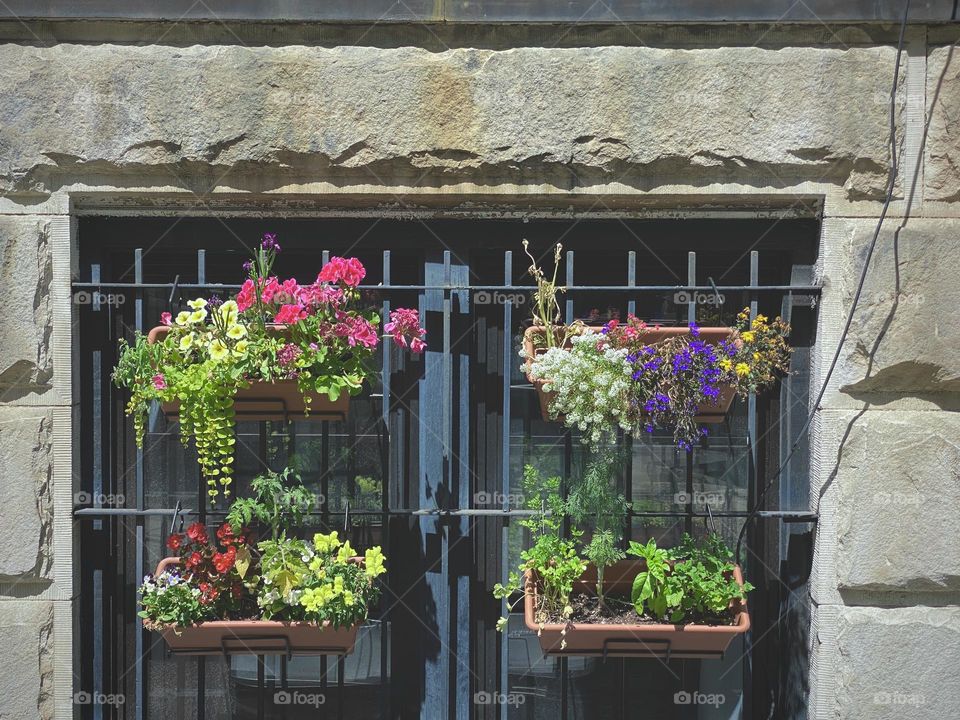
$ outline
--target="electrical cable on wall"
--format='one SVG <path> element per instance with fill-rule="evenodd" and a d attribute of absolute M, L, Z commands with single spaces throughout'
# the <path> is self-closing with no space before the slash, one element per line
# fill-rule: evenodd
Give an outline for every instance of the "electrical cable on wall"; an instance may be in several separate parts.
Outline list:
<path fill-rule="evenodd" d="M 735 556 L 739 562 L 744 537 L 749 525 L 758 515 L 767 492 L 784 471 L 810 427 L 812 421 L 819 409 L 829 383 L 837 365 L 844 343 L 847 338 L 862 292 L 875 248 L 894 193 L 894 188 L 899 169 L 896 148 L 897 139 L 896 128 L 896 96 L 906 28 L 910 7 L 910 0 L 906 0 L 900 26 L 889 107 L 889 135 L 890 161 L 885 198 L 866 256 L 848 316 L 829 367 L 812 408 L 809 413 L 787 455 L 776 472 L 765 485 L 755 500 L 753 508 L 745 519 L 738 537 Z"/>

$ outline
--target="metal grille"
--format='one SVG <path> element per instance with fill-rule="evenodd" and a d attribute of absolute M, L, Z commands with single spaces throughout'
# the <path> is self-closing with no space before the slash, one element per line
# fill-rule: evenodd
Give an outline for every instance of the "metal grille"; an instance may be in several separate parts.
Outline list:
<path fill-rule="evenodd" d="M 263 465 L 281 466 L 308 446 L 312 464 L 307 474 L 327 501 L 312 514 L 317 527 L 341 527 L 363 540 L 383 542 L 391 567 L 382 609 L 372 619 L 377 673 L 356 684 L 344 658 L 318 658 L 314 685 L 325 701 L 314 709 L 328 717 L 495 717 L 584 717 L 572 688 L 583 669 L 575 657 L 552 660 L 550 682 L 540 682 L 543 673 L 511 673 L 516 628 L 500 639 L 491 631 L 496 609 L 487 594 L 495 581 L 504 581 L 520 541 L 511 519 L 528 513 L 514 504 L 518 462 L 546 453 L 568 478 L 579 461 L 575 432 L 543 426 L 534 414 L 533 389 L 519 378 L 518 334 L 532 287 L 517 255 L 479 242 L 449 249 L 432 230 L 433 239 L 396 250 L 357 242 L 371 276 L 361 289 L 386 319 L 392 307 L 415 302 L 426 322 L 430 347 L 422 361 L 406 359 L 387 345 L 379 357 L 379 387 L 369 388 L 346 423 L 247 424 L 239 430 Z M 90 299 L 81 309 L 81 395 L 83 422 L 83 486 L 92 501 L 73 510 L 81 525 L 83 616 L 79 676 L 94 692 L 123 692 L 132 699 L 119 711 L 124 718 L 158 717 L 158 692 L 183 695 L 170 717 L 300 717 L 304 707 L 278 706 L 276 692 L 295 691 L 301 675 L 292 676 L 287 658 L 228 659 L 229 699 L 213 703 L 207 678 L 215 661 L 165 658 L 132 616 L 135 583 L 151 566 L 147 559 L 156 537 L 182 516 L 213 522 L 222 519 L 224 508 L 210 508 L 189 454 L 168 441 L 177 431 L 154 416 L 146 450 L 134 450 L 122 411 L 122 396 L 107 385 L 116 338 L 149 329 L 160 308 L 186 297 L 238 289 L 214 280 L 238 272 L 239 260 L 224 269 L 224 246 L 184 251 L 182 244 L 158 249 L 128 241 L 85 245 L 85 232 L 122 221 L 96 219 L 81 227 L 82 267 L 73 291 Z M 590 242 L 573 239 L 563 261 L 565 319 L 576 320 L 595 297 L 618 309 L 665 322 L 695 321 L 705 309 L 727 320 L 742 307 L 778 313 L 797 326 L 795 344 L 807 345 L 820 287 L 809 280 L 809 264 L 777 249 L 763 266 L 759 249 L 701 247 L 682 254 L 686 267 L 654 271 L 668 282 L 651 281 L 650 258 L 658 248 L 629 239 L 636 249 L 592 250 Z M 738 508 L 699 506 L 697 453 L 677 458 L 685 501 L 679 507 L 646 507 L 635 501 L 627 534 L 647 531 L 649 522 L 680 523 L 688 532 L 713 518 L 728 534 L 738 529 L 770 464 L 776 465 L 779 435 L 790 431 L 782 397 L 771 401 L 750 398 L 742 416 L 719 432 L 717 440 L 731 464 L 746 463 L 746 486 Z M 748 536 L 748 552 L 767 554 L 743 560 L 763 575 L 789 532 L 771 521 L 810 524 L 817 517 L 800 506 L 783 509 L 776 505 L 759 513 L 760 527 Z M 632 718 L 627 676 L 653 660 L 615 660 L 616 675 L 618 713 Z M 780 680 L 767 677 L 756 688 L 757 674 L 743 660 L 745 716 Z M 379 458 L 377 503 L 357 502 L 356 489 L 370 455 Z M 419 601 L 434 601 L 436 640 L 417 641 Z M 286 249 L 316 268 L 331 255 L 299 240 Z M 745 282 L 730 283 L 712 272 L 725 264 L 746 270 Z M 167 671 L 151 675 L 151 667 L 175 666 L 185 676 L 171 689 Z M 637 467 L 626 468 L 623 491 L 635 500 Z M 376 449 L 364 458 L 336 453 L 359 444 Z M 357 687 L 377 687 L 376 700 L 357 703 Z M 752 611 L 762 618 L 769 600 L 761 595 Z M 108 503 L 129 488 L 136 502 Z M 598 273 L 597 256 L 616 259 Z M 683 687 L 692 665 L 680 660 Z M 667 309 L 660 318 L 643 314 L 651 308 Z M 651 447 L 662 449 L 666 439 L 653 439 Z M 398 648 L 398 643 L 412 643 L 413 653 Z"/>

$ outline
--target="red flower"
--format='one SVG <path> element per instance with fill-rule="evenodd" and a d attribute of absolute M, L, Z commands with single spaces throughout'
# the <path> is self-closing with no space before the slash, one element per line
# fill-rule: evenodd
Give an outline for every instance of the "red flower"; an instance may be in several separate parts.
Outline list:
<path fill-rule="evenodd" d="M 223 553 L 215 553 L 213 556 L 213 563 L 218 573 L 224 574 L 234 567 L 236 556 L 236 551 L 235 547 L 231 546 Z"/>
<path fill-rule="evenodd" d="M 171 550 L 175 552 L 179 551 L 183 544 L 183 536 L 178 533 L 174 533 L 169 536 L 166 543 L 167 547 Z"/>
<path fill-rule="evenodd" d="M 185 565 L 189 568 L 192 568 L 197 566 L 201 563 L 203 559 L 202 555 L 198 552 L 194 551 L 185 561 Z"/>
<path fill-rule="evenodd" d="M 208 541 L 208 537 L 206 529 L 203 523 L 195 522 L 188 527 L 186 534 L 191 541 L 201 544 L 206 544 Z"/>

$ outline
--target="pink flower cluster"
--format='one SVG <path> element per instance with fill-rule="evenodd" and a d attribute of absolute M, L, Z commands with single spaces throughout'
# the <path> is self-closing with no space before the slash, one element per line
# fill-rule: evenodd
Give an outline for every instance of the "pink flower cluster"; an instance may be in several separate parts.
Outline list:
<path fill-rule="evenodd" d="M 362 345 L 369 348 L 376 347 L 379 341 L 379 337 L 376 331 L 376 327 L 363 317 L 356 315 L 349 315 L 337 310 L 337 323 L 333 329 L 335 334 L 346 339 L 350 346 Z"/>
<path fill-rule="evenodd" d="M 416 353 L 422 353 L 426 347 L 426 343 L 422 340 L 427 332 L 420 326 L 418 312 L 410 308 L 400 308 L 390 312 L 390 322 L 386 323 L 384 328 L 387 333 L 392 335 L 394 344 L 403 348 L 407 348 Z"/>
<path fill-rule="evenodd" d="M 340 283 L 350 287 L 357 287 L 365 276 L 365 269 L 360 261 L 354 258 L 333 257 L 321 270 L 317 278 L 317 282 Z"/>

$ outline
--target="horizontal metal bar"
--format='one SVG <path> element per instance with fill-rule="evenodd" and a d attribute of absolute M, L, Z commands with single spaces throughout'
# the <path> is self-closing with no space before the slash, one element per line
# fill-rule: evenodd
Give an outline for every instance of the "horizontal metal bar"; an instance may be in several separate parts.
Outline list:
<path fill-rule="evenodd" d="M 638 291 L 642 292 L 699 291 L 705 292 L 722 291 L 752 291 L 791 292 L 805 294 L 816 294 L 822 291 L 822 285 L 746 285 L 572 285 L 567 287 L 567 291 L 610 291 L 623 292 Z M 148 283 L 114 282 L 74 282 L 71 286 L 75 289 L 99 289 L 106 288 L 129 289 L 202 289 L 239 290 L 241 286 L 236 284 L 194 283 Z M 459 285 L 455 284 L 425 285 L 392 285 L 358 285 L 359 290 L 378 290 L 401 291 L 405 290 L 492 291 L 504 291 L 533 292 L 538 288 L 527 285 Z"/>
<path fill-rule="evenodd" d="M 427 516 L 450 517 L 455 516 L 528 517 L 538 514 L 538 510 L 490 508 L 441 509 L 431 508 L 417 509 L 411 508 L 401 508 L 384 510 L 349 510 L 349 516 Z M 698 511 L 688 512 L 683 510 L 669 511 L 627 511 L 626 516 L 637 518 L 674 517 L 678 518 L 695 517 L 716 517 L 743 518 L 750 516 L 748 511 L 714 511 L 710 513 Z M 175 509 L 132 510 L 109 508 L 86 508 L 74 510 L 74 515 L 89 516 L 168 516 L 174 513 Z M 761 511 L 755 516 L 764 519 L 774 519 L 786 522 L 818 522 L 819 513 L 808 511 Z M 345 516 L 346 510 L 318 511 L 303 513 L 309 517 L 318 517 Z M 226 517 L 227 511 L 207 510 L 205 514 L 209 517 Z M 197 511 L 182 509 L 180 515 L 197 515 Z"/>
<path fill-rule="evenodd" d="M 165 508 L 157 508 L 140 510 L 136 509 L 122 508 L 93 508 L 74 508 L 73 513 L 74 516 L 89 516 L 93 517 L 112 516 L 171 516 L 176 512 L 182 515 L 189 514 L 195 512 L 189 509 Z"/>

